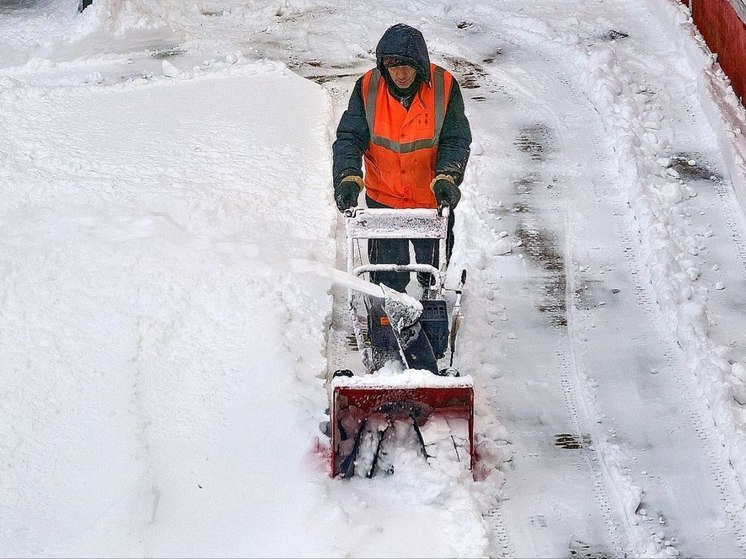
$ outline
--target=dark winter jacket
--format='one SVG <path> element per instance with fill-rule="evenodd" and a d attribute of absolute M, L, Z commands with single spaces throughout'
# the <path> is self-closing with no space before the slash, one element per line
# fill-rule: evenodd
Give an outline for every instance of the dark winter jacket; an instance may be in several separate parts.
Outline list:
<path fill-rule="evenodd" d="M 362 177 L 362 156 L 369 146 L 370 136 L 363 99 L 362 84 L 364 78 L 360 78 L 355 86 L 350 99 L 348 108 L 343 114 L 337 129 L 337 138 L 333 145 L 333 177 L 335 186 L 345 177 L 352 175 Z M 435 169 L 436 174 L 446 174 L 453 177 L 458 186 L 462 181 L 470 151 L 471 135 L 469 123 L 464 113 L 463 98 L 457 83 L 453 80 L 443 125 L 438 141 L 438 148 Z M 430 88 L 430 62 L 424 38 L 418 30 L 402 24 L 398 24 L 388 29 L 379 42 L 376 51 L 377 68 L 385 79 L 389 90 L 395 97 L 402 92 L 392 82 L 382 63 L 385 56 L 396 56 L 417 71 L 417 83 L 425 82 Z"/>

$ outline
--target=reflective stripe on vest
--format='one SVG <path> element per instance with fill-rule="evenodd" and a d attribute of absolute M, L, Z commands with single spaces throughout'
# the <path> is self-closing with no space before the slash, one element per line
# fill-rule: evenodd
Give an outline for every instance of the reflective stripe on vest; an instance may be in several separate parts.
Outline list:
<path fill-rule="evenodd" d="M 367 122 L 370 133 L 370 143 L 377 145 L 398 153 L 409 153 L 421 149 L 431 148 L 437 146 L 445 117 L 445 96 L 444 69 L 435 65 L 431 74 L 434 91 L 435 116 L 434 137 L 427 139 L 422 139 L 405 143 L 400 143 L 388 138 L 374 134 L 375 115 L 379 85 L 381 74 L 377 68 L 373 70 L 369 81 L 365 105 Z"/>

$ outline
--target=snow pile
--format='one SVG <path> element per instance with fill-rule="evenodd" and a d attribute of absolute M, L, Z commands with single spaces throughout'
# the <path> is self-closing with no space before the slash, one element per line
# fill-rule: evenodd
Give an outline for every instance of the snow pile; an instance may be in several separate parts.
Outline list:
<path fill-rule="evenodd" d="M 697 85 L 699 98 L 718 136 L 722 154 L 729 168 L 729 172 L 742 209 L 746 207 L 746 138 L 745 134 L 746 110 L 730 85 L 729 80 L 717 63 L 717 57 L 711 53 L 704 40 L 695 27 L 690 12 L 678 2 L 661 2 L 654 5 L 660 16 L 673 29 L 679 32 L 671 34 L 679 49 L 685 53 L 688 64 L 698 75 Z"/>
<path fill-rule="evenodd" d="M 103 1 L 99 0 L 94 2 L 80 15 L 77 32 L 84 33 L 104 29 L 116 35 L 126 34 L 138 29 L 157 30 L 169 27 L 173 30 L 182 28 L 185 21 L 195 20 L 195 16 L 219 13 L 211 10 L 207 2 L 186 2 L 182 0 L 113 0 Z"/>
<path fill-rule="evenodd" d="M 3 152 L 10 156 L 2 170 L 2 272 L 7 281 L 0 327 L 4 402 L 3 455 L 7 457 L 1 491 L 13 514 L 2 522 L 6 554 L 210 554 L 218 540 L 225 554 L 277 553 L 283 540 L 286 554 L 299 554 L 298 539 L 287 537 L 286 528 L 316 530 L 303 520 L 324 499 L 308 484 L 307 502 L 280 516 L 280 507 L 266 508 L 268 497 L 289 501 L 298 497 L 297 485 L 326 474 L 306 467 L 306 453 L 325 405 L 324 389 L 316 377 L 325 370 L 321 322 L 331 306 L 325 285 L 306 279 L 303 288 L 286 271 L 285 258 L 296 256 L 330 260 L 335 250 L 329 234 L 333 217 L 323 178 L 328 148 L 323 137 L 328 102 L 319 87 L 297 77 L 258 69 L 254 76 L 192 81 L 175 89 L 165 81 L 142 87 L 58 90 L 52 95 L 37 96 L 34 90 L 11 89 L 14 111 L 3 113 Z M 209 518 L 184 531 L 178 519 Z M 316 110 L 288 114 L 288 107 L 311 107 Z M 246 533 L 238 524 L 256 527 Z"/>

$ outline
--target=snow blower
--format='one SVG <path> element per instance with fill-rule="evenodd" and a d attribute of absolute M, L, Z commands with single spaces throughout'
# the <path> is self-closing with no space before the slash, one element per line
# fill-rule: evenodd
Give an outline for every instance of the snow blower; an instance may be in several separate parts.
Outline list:
<path fill-rule="evenodd" d="M 395 464 L 388 449 L 405 441 L 429 464 L 447 462 L 456 464 L 457 468 L 472 468 L 474 459 L 474 405 L 473 384 L 470 377 L 462 377 L 454 366 L 455 340 L 461 319 L 460 302 L 466 274 L 463 270 L 458 285 L 453 291 L 444 288 L 447 270 L 445 260 L 449 209 L 369 209 L 357 208 L 346 212 L 347 272 L 356 278 L 369 279 L 371 272 L 384 271 L 427 274 L 434 279 L 418 299 L 380 285 L 363 282 L 367 287 L 348 288 L 349 312 L 357 348 L 361 356 L 363 370 L 356 372 L 346 369 L 335 372 L 332 381 L 331 430 L 332 448 L 331 475 L 347 478 L 354 476 L 372 477 L 378 472 L 393 473 Z M 437 268 L 428 264 L 372 264 L 367 261 L 365 248 L 360 246 L 361 241 L 384 238 L 409 239 L 438 239 L 441 265 Z"/>

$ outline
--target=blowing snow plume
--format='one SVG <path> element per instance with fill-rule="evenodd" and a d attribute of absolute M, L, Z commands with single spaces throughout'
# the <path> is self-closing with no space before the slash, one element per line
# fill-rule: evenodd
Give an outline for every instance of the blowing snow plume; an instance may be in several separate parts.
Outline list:
<path fill-rule="evenodd" d="M 417 322 L 423 311 L 422 303 L 405 293 L 398 292 L 385 286 L 372 283 L 338 269 L 324 266 L 317 262 L 307 260 L 295 259 L 291 261 L 291 269 L 297 272 L 312 273 L 320 277 L 330 279 L 332 283 L 384 300 L 384 309 L 390 320 L 393 327 L 399 332 Z"/>

